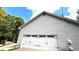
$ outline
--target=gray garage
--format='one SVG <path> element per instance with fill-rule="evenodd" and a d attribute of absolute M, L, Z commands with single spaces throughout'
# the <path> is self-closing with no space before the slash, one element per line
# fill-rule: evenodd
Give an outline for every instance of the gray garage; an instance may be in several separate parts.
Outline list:
<path fill-rule="evenodd" d="M 41 48 L 39 47 L 43 48 L 41 47 L 46 48 L 48 47 L 50 51 L 50 47 L 52 50 L 56 50 L 54 48 L 56 47 L 57 50 L 57 47 L 59 47 L 59 50 L 67 50 L 68 49 L 66 43 L 67 43 L 67 39 L 70 39 L 72 42 L 72 46 L 74 49 L 75 50 L 79 50 L 79 23 L 75 20 L 64 17 L 56 16 L 51 14 L 47 12 L 43 12 L 41 13 L 35 17 L 25 24 L 20 27 L 20 31 L 18 39 L 17 44 L 21 46 L 19 47 L 24 47 L 22 46 L 26 47 L 26 45 L 33 47 L 37 47 Z M 57 38 L 51 37 L 52 38 L 46 36 L 48 35 L 52 35 L 50 36 L 55 35 L 56 35 Z M 45 37 L 40 37 L 41 35 L 45 35 Z M 33 37 L 33 35 L 37 35 L 37 37 Z M 49 43 L 49 46 L 44 46 L 47 44 L 48 45 Z M 27 36 L 30 35 L 30 37 Z M 53 49 L 51 48 L 54 47 Z"/>

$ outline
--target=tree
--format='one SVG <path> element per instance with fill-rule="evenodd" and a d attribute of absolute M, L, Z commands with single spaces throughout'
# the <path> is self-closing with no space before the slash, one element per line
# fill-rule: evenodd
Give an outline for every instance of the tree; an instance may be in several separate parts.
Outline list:
<path fill-rule="evenodd" d="M 24 25 L 24 22 L 22 18 L 16 16 L 12 16 L 6 13 L 5 12 L 0 6 L 0 42 L 6 43 L 5 42 L 5 40 L 8 40 L 16 42 L 17 40 L 17 36 L 18 38 L 19 31 L 18 27 L 22 25 L 23 23 Z"/>
<path fill-rule="evenodd" d="M 5 20 L 5 16 L 7 16 L 7 15 L 1 7 L 0 8 L 0 44 L 2 42 L 3 43 L 5 39 L 4 33 L 7 31 L 7 24 L 5 23 L 6 21 Z M 4 28 L 5 28 L 5 29 L 4 30 Z"/>
<path fill-rule="evenodd" d="M 18 38 L 19 32 L 19 27 L 24 24 L 24 23 L 23 19 L 19 17 L 15 17 L 16 21 L 15 23 L 15 27 L 13 31 L 14 37 L 13 42 L 16 42 Z"/>

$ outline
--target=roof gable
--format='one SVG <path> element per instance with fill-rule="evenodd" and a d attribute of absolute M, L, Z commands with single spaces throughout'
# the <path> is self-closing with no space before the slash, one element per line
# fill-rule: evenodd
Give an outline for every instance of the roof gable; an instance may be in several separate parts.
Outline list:
<path fill-rule="evenodd" d="M 44 11 L 42 12 L 36 16 L 26 23 L 19 27 L 19 29 L 21 29 L 32 22 L 33 21 L 42 15 L 48 15 L 52 17 L 56 18 L 60 20 L 64 20 L 65 21 L 76 25 L 79 26 L 79 22 L 78 22 L 75 20 L 68 18 L 60 16 L 57 16 L 47 12 Z"/>

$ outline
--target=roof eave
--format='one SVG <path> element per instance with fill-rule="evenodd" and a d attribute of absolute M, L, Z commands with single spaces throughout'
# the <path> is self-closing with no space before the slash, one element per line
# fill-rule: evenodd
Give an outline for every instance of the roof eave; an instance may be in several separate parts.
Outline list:
<path fill-rule="evenodd" d="M 20 29 L 20 30 L 28 24 L 40 16 L 43 15 L 47 14 L 53 17 L 64 20 L 65 21 L 73 23 L 79 26 L 79 22 L 76 21 L 72 19 L 66 17 L 58 16 L 57 16 L 45 11 L 42 11 L 42 12 L 34 17 L 26 23 L 18 28 Z"/>

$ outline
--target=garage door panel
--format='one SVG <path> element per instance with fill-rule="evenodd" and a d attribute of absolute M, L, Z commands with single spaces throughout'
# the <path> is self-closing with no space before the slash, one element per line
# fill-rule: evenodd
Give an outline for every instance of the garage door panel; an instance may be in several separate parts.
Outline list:
<path fill-rule="evenodd" d="M 38 48 L 38 47 L 43 48 L 45 48 L 49 50 L 51 49 L 52 50 L 57 50 L 58 45 L 57 44 L 57 39 L 51 38 L 41 38 L 31 37 L 27 37 L 23 39 L 21 43 L 21 47 L 27 47 L 27 45 L 30 46 L 34 46 Z"/>

